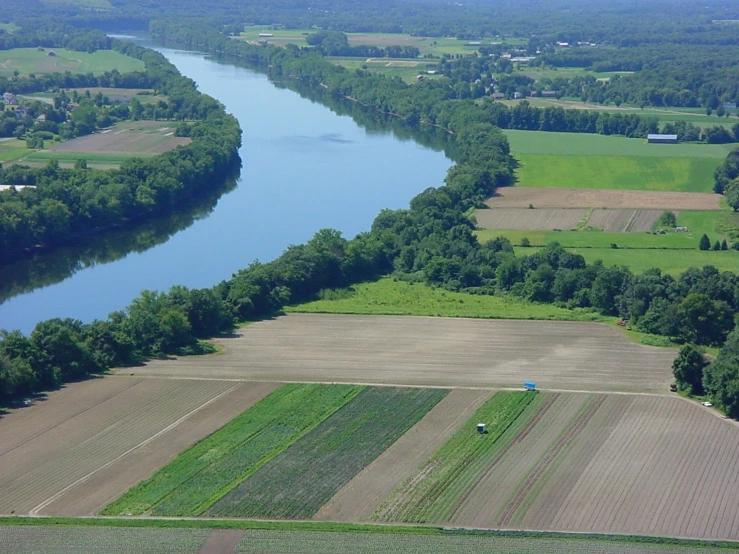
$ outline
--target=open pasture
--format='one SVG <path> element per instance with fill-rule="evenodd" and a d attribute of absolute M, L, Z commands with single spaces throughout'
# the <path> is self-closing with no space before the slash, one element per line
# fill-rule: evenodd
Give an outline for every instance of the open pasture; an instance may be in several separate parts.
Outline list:
<path fill-rule="evenodd" d="M 520 393 L 498 393 L 428 461 L 418 467 L 374 515 L 381 521 L 417 521 L 458 526 L 678 536 L 711 539 L 739 539 L 739 508 L 733 500 L 739 495 L 739 482 L 735 478 L 739 456 L 738 427 L 696 404 L 679 398 L 626 395 L 596 395 L 565 393 L 530 394 L 528 404 L 514 416 L 509 406 Z M 475 421 L 495 421 L 496 412 L 506 428 L 499 434 L 494 423 L 488 436 L 474 433 Z"/>
<path fill-rule="evenodd" d="M 568 188 L 548 188 L 515 186 L 498 188 L 493 196 L 485 202 L 491 208 L 527 208 L 532 205 L 536 208 L 587 208 L 620 209 L 684 210 L 721 210 L 722 194 L 705 193 L 629 190 L 599 190 Z"/>
<path fill-rule="evenodd" d="M 312 517 L 332 496 L 366 466 L 381 454 L 441 400 L 450 391 L 441 389 L 370 387 L 364 389 L 353 399 L 234 489 L 209 509 L 206 514 L 212 516 L 304 519 Z"/>
<path fill-rule="evenodd" d="M 601 259 L 606 266 L 629 266 L 633 272 L 640 273 L 648 269 L 658 267 L 665 273 L 677 275 L 692 267 L 700 267 L 711 265 L 722 271 L 739 272 L 739 252 L 731 250 L 725 251 L 701 251 L 696 248 L 675 250 L 667 249 L 637 249 L 621 247 L 617 249 L 607 248 L 575 248 L 571 251 L 582 255 L 588 264 Z M 517 249 L 517 253 L 528 254 L 534 251 L 527 249 Z M 696 245 L 699 237 L 693 237 Z"/>
<path fill-rule="evenodd" d="M 646 139 L 628 138 L 622 136 L 576 133 L 511 130 L 504 130 L 514 154 L 531 154 L 565 156 L 634 157 L 657 158 L 705 158 L 723 161 L 728 153 L 735 148 L 733 144 L 719 145 L 685 143 L 675 144 L 649 144 Z"/>
<path fill-rule="evenodd" d="M 0 51 L 0 76 L 11 76 L 16 70 L 21 74 L 67 72 L 100 74 L 116 69 L 121 73 L 126 73 L 144 70 L 144 62 L 110 50 L 99 50 L 93 53 L 81 52 L 62 49 L 50 49 L 38 50 L 34 48 L 18 48 Z M 54 52 L 53 56 L 49 55 L 50 50 Z"/>
<path fill-rule="evenodd" d="M 236 337 L 216 340 L 224 354 L 148 362 L 145 366 L 129 369 L 136 375 L 182 377 L 202 377 L 273 381 L 371 383 L 426 386 L 430 385 L 447 386 L 519 387 L 525 380 L 533 380 L 546 389 L 649 391 L 664 391 L 671 380 L 671 363 L 675 356 L 675 349 L 649 347 L 631 343 L 617 328 L 595 323 L 457 319 L 422 317 L 402 317 L 307 314 L 290 314 L 243 327 Z"/>
<path fill-rule="evenodd" d="M 273 384 L 250 384 L 214 381 L 187 381 L 138 379 L 127 376 L 96 379 L 70 385 L 25 408 L 15 410 L 3 417 L 0 429 L 0 514 L 89 515 L 95 513 L 141 479 L 146 477 L 180 451 L 208 435 L 273 390 Z"/>
<path fill-rule="evenodd" d="M 713 185 L 713 173 L 722 160 L 718 158 L 703 157 L 641 156 L 550 154 L 517 154 L 515 156 L 519 165 L 515 172 L 517 184 L 523 187 L 638 190 L 711 193 Z"/>
<path fill-rule="evenodd" d="M 489 554 L 494 551 L 515 554 L 569 554 L 573 553 L 624 554 L 719 554 L 729 552 L 736 546 L 729 543 L 710 546 L 692 541 L 666 540 L 662 543 L 630 537 L 609 537 L 566 535 L 554 537 L 550 534 L 478 533 L 430 528 L 386 528 L 378 526 L 359 530 L 339 527 L 335 529 L 292 529 L 265 524 L 263 528 L 233 528 L 235 521 L 226 522 L 229 528 L 195 527 L 193 522 L 179 522 L 176 527 L 166 528 L 152 526 L 144 527 L 102 525 L 96 520 L 94 526 L 70 525 L 27 525 L 13 524 L 0 527 L 0 551 L 18 554 L 66 554 L 73 552 L 104 554 L 123 552 L 131 554 L 160 553 L 205 554 L 231 552 L 238 554 L 330 554 L 339 552 L 357 554 L 447 554 L 452 551 L 467 554 Z"/>

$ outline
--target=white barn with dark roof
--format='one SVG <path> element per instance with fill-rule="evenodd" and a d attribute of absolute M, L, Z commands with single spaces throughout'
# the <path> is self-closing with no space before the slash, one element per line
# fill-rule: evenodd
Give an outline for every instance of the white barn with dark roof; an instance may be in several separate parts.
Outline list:
<path fill-rule="evenodd" d="M 669 134 L 649 134 L 647 138 L 648 138 L 648 143 L 667 144 L 678 144 L 678 139 L 677 135 Z"/>

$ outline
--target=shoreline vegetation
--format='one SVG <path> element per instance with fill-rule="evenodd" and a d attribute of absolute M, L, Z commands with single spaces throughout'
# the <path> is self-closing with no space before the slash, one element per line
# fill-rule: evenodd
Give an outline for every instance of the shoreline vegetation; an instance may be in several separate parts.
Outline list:
<path fill-rule="evenodd" d="M 145 70 L 122 75 L 113 73 L 97 77 L 86 75 L 76 79 L 60 73 L 4 83 L 3 88 L 12 93 L 42 92 L 66 79 L 79 86 L 111 84 L 110 79 L 119 81 L 112 84 L 155 89 L 167 97 L 153 115 L 177 124 L 176 135 L 190 137 L 191 143 L 152 157 L 133 157 L 123 162 L 119 169 L 95 170 L 82 163 L 65 170 L 54 159 L 42 168 L 30 168 L 20 165 L 0 169 L 0 184 L 19 187 L 0 192 L 0 263 L 42 250 L 50 250 L 77 238 L 174 212 L 187 201 L 220 183 L 240 165 L 238 150 L 241 143 L 241 132 L 237 120 L 226 112 L 221 103 L 197 90 L 195 83 L 182 75 L 160 53 L 123 41 L 109 38 L 99 31 L 79 31 L 64 27 L 42 35 L 14 33 L 15 45 L 75 46 L 74 37 L 83 42 L 75 47 L 97 50 L 109 49 L 143 62 Z M 102 115 L 92 101 L 77 107 L 66 131 L 73 137 L 93 132 Z M 135 98 L 130 107 L 116 108 L 122 117 L 138 119 L 145 111 Z M 90 111 L 90 121 L 84 124 L 79 112 Z"/>

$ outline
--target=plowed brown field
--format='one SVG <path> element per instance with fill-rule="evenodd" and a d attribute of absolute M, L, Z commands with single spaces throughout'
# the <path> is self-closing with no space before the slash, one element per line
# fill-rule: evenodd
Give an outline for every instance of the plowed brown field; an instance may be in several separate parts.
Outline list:
<path fill-rule="evenodd" d="M 3 417 L 0 434 L 0 514 L 91 515 L 142 479 L 148 476 L 182 450 L 208 435 L 273 390 L 276 385 L 264 383 L 251 384 L 216 381 L 185 381 L 123 377 L 107 377 L 70 385 L 64 389 L 50 393 L 47 399 L 27 408 L 17 410 Z"/>
<path fill-rule="evenodd" d="M 675 350 L 638 345 L 627 340 L 618 329 L 597 323 L 490 320 L 422 317 L 291 314 L 250 325 L 239 332 L 237 337 L 217 340 L 225 350 L 225 354 L 149 362 L 146 366 L 130 369 L 135 375 L 277 381 L 366 383 L 428 386 L 517 387 L 532 379 L 545 389 L 647 391 L 665 391 L 671 379 L 671 364 L 676 354 Z"/>
<path fill-rule="evenodd" d="M 608 232 L 645 232 L 650 231 L 660 216 L 664 212 L 661 210 L 640 210 L 614 209 L 607 210 L 597 209 L 592 211 L 587 222 L 587 226 L 595 227 L 599 227 Z M 674 214 L 678 216 L 679 212 Z"/>
<path fill-rule="evenodd" d="M 459 526 L 687 537 L 709 539 L 739 540 L 739 427 L 718 417 L 698 404 L 674 397 L 569 393 L 542 393 L 547 397 L 528 422 L 522 422 L 498 440 L 509 442 L 464 494 L 449 521 L 432 522 Z"/>
<path fill-rule="evenodd" d="M 536 208 L 588 208 L 682 210 L 720 210 L 721 195 L 705 193 L 671 192 L 626 190 L 606 190 L 521 187 L 500 187 L 493 197 L 485 202 L 490 208 L 528 208 L 530 203 Z"/>
<path fill-rule="evenodd" d="M 475 214 L 478 227 L 484 229 L 521 229 L 547 230 L 560 229 L 569 230 L 575 228 L 585 217 L 585 209 L 532 209 L 497 208 L 486 210 L 478 210 Z"/>

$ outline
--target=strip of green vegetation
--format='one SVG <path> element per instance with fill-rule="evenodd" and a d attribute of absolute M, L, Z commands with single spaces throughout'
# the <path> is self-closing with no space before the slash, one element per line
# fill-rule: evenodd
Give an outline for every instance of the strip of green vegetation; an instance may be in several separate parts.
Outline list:
<path fill-rule="evenodd" d="M 538 154 L 568 156 L 603 156 L 656 158 L 660 157 L 677 158 L 708 158 L 723 161 L 729 152 L 734 149 L 735 145 L 717 145 L 685 143 L 677 144 L 648 144 L 646 139 L 628 138 L 622 136 L 576 133 L 510 130 L 503 131 L 508 138 L 512 152 L 516 154 Z"/>
<path fill-rule="evenodd" d="M 0 51 L 0 75 L 12 75 L 15 70 L 22 74 L 63 72 L 100 74 L 110 71 L 117 70 L 121 73 L 127 73 L 135 71 L 141 71 L 145 69 L 143 62 L 111 50 L 99 50 L 93 53 L 82 52 L 60 49 L 37 50 L 36 48 L 19 48 Z"/>
<path fill-rule="evenodd" d="M 506 319 L 524 319 L 578 321 L 603 321 L 609 319 L 591 311 L 566 309 L 549 304 L 540 304 L 528 302 L 511 296 L 499 296 L 477 295 L 453 292 L 434 288 L 419 283 L 413 284 L 387 277 L 375 282 L 363 283 L 338 291 L 329 291 L 324 294 L 325 299 L 305 303 L 284 308 L 286 312 L 379 315 L 406 315 Z"/>
<path fill-rule="evenodd" d="M 714 171 L 722 161 L 717 158 L 702 157 L 632 156 L 605 155 L 515 154 L 520 166 L 515 170 L 518 185 L 524 187 L 609 189 L 620 190 L 643 190 L 712 193 Z M 659 145 L 667 147 L 672 145 Z"/>
<path fill-rule="evenodd" d="M 593 545 L 597 550 L 600 545 L 613 542 L 623 546 L 631 544 L 640 545 L 667 545 L 698 549 L 702 552 L 710 552 L 709 548 L 736 551 L 739 547 L 739 542 L 729 541 L 719 541 L 631 535 L 613 535 L 589 533 L 568 533 L 529 531 L 511 531 L 460 529 L 413 525 L 387 525 L 302 521 L 279 521 L 235 519 L 128 518 L 124 519 L 93 517 L 85 518 L 0 516 L 0 526 L 7 527 L 12 526 L 39 527 L 50 533 L 53 528 L 71 527 L 76 528 L 124 528 L 128 527 L 166 529 L 232 529 L 278 531 L 301 533 L 313 532 L 352 533 L 354 537 L 374 535 L 412 536 L 427 535 L 463 537 L 468 536 L 486 537 L 492 543 L 495 538 L 550 539 L 580 541 L 584 544 L 598 541 Z"/>
<path fill-rule="evenodd" d="M 329 57 L 325 59 L 352 70 L 359 69 L 365 69 L 372 72 L 386 75 L 390 77 L 395 76 L 401 77 L 404 81 L 410 84 L 418 82 L 417 78 L 419 74 L 423 74 L 434 67 L 436 62 L 419 59 L 407 60 L 400 60 L 383 58 L 370 61 L 362 58 L 350 57 Z M 440 78 L 440 75 L 427 75 L 423 78 L 428 79 Z"/>
<path fill-rule="evenodd" d="M 309 385 L 291 384 L 282 387 L 205 439 L 183 453 L 148 479 L 133 488 L 101 512 L 106 515 L 138 515 L 150 512 L 156 515 L 195 515 L 203 511 L 357 395 L 363 387 L 344 385 Z"/>
<path fill-rule="evenodd" d="M 73 163 L 81 159 L 85 159 L 88 163 L 118 165 L 133 157 L 151 157 L 156 154 L 138 154 L 116 153 L 96 153 L 76 152 L 36 151 L 26 156 L 22 161 L 33 162 L 47 162 L 51 160 L 56 160 L 61 163 Z"/>
<path fill-rule="evenodd" d="M 496 447 L 496 443 L 538 395 L 528 392 L 499 392 L 489 400 L 433 455 L 414 472 L 373 515 L 373 519 L 384 521 L 426 522 L 447 521 L 456 505 L 480 473 L 491 460 L 491 451 Z M 484 434 L 476 433 L 476 425 L 480 422 L 486 423 L 488 432 Z"/>
<path fill-rule="evenodd" d="M 314 515 L 336 492 L 398 439 L 446 395 L 449 390 L 435 389 L 372 387 L 364 390 L 350 402 L 245 481 L 206 512 L 214 516 L 306 519 Z"/>

